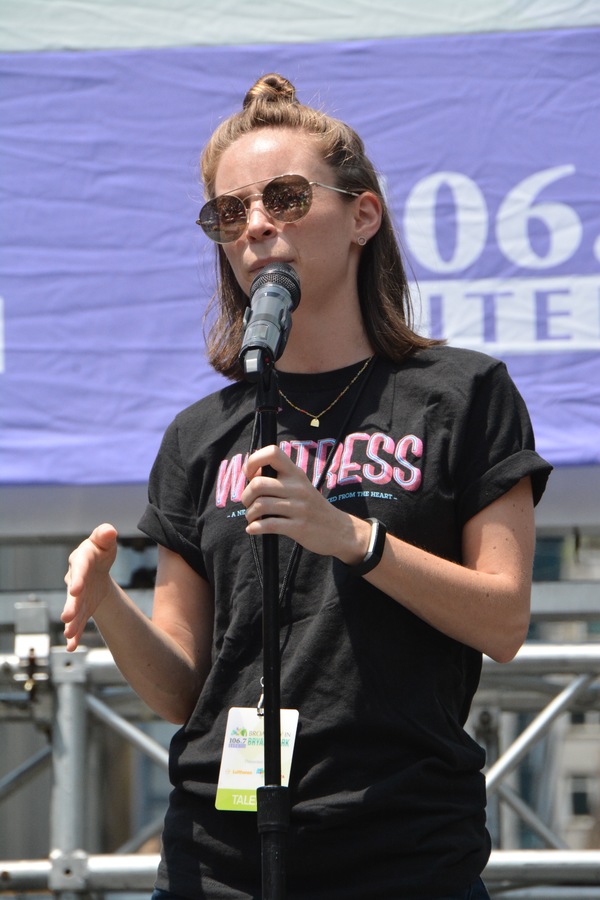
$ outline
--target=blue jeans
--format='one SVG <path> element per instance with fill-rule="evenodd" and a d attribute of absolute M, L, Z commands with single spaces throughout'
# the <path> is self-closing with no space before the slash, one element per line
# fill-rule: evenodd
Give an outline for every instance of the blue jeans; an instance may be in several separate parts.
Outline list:
<path fill-rule="evenodd" d="M 445 895 L 441 897 L 431 898 L 431 900 L 490 900 L 489 895 L 481 879 L 479 877 L 468 889 Z M 186 899 L 169 891 L 155 889 L 150 900 L 184 900 Z M 400 898 L 399 896 L 398 900 L 409 900 L 409 898 Z"/>

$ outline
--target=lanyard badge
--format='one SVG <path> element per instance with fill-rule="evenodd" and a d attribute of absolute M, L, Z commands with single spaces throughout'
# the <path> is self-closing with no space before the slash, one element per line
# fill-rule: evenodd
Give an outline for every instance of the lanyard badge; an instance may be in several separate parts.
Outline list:
<path fill-rule="evenodd" d="M 264 719 L 259 708 L 242 708 L 236 707 L 229 710 L 226 729 L 215 804 L 218 810 L 257 812 L 256 789 L 264 784 Z M 298 710 L 280 709 L 281 760 L 281 784 L 288 787 L 299 716 Z"/>

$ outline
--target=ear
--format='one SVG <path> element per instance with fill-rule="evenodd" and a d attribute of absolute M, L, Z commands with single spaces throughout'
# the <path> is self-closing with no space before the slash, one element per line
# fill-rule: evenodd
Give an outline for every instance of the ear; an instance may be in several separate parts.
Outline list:
<path fill-rule="evenodd" d="M 365 191 L 359 195 L 356 201 L 355 208 L 354 228 L 355 228 L 354 238 L 355 242 L 359 237 L 363 238 L 367 241 L 377 233 L 381 224 L 382 216 L 382 207 L 379 198 L 373 193 L 369 191 Z"/>

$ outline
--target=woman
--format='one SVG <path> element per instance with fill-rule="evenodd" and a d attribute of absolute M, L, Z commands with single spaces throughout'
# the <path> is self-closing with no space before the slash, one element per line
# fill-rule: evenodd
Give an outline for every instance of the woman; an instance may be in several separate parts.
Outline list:
<path fill-rule="evenodd" d="M 139 526 L 160 545 L 153 620 L 149 623 L 110 577 L 117 536 L 111 525 L 100 526 L 71 556 L 64 621 L 68 649 L 75 649 L 92 614 L 121 671 L 157 714 L 182 726 L 171 743 L 171 794 L 156 890 L 184 898 L 259 898 L 260 854 L 255 815 L 214 807 L 229 708 L 257 706 L 262 671 L 261 590 L 252 541 L 266 534 L 280 535 L 282 706 L 300 711 L 290 779 L 291 819 L 287 864 L 289 897 L 298 899 L 487 898 L 480 876 L 488 857 L 482 751 L 463 731 L 484 653 L 501 662 L 513 658 L 527 633 L 534 534 L 533 507 L 542 494 L 550 468 L 536 453 L 527 412 L 503 365 L 481 354 L 443 347 L 412 332 L 406 277 L 378 180 L 359 138 L 348 126 L 297 102 L 292 85 L 277 74 L 261 78 L 245 98 L 244 109 L 217 128 L 202 157 L 202 174 L 208 198 L 198 221 L 219 247 L 218 315 L 208 339 L 211 363 L 235 383 L 182 412 L 167 430 L 150 478 L 149 503 Z M 285 350 L 276 364 L 281 398 L 277 445 L 250 452 L 256 387 L 244 380 L 239 360 L 244 312 L 253 278 L 270 263 L 289 263 L 300 277 L 302 295 Z"/>

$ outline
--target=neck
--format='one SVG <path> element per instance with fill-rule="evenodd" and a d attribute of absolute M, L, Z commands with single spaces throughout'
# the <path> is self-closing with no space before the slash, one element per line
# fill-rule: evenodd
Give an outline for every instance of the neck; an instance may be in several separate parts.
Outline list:
<path fill-rule="evenodd" d="M 322 315 L 299 315 L 302 303 L 294 315 L 287 346 L 276 367 L 282 372 L 311 373 L 331 371 L 352 365 L 373 355 L 374 351 L 368 339 L 360 314 L 353 315 L 350 310 L 344 316 L 336 315 L 329 317 Z"/>

